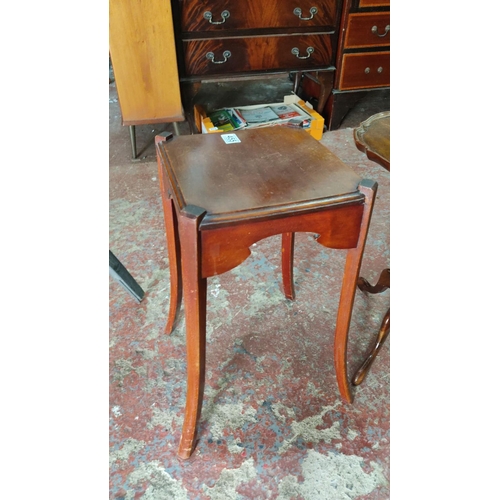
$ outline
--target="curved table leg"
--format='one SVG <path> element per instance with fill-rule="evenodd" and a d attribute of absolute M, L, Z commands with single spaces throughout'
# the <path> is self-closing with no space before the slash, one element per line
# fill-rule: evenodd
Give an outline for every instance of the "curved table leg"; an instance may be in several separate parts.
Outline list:
<path fill-rule="evenodd" d="M 199 229 L 199 223 L 206 212 L 196 207 L 188 205 L 183 211 L 179 218 L 179 229 L 182 240 L 181 253 L 182 272 L 185 300 L 186 334 L 187 368 L 187 388 L 183 427 L 178 452 L 178 456 L 183 459 L 188 459 L 194 450 L 198 423 L 201 413 L 203 399 L 205 379 L 206 325 L 206 301 L 207 279 L 201 277 L 201 241 Z"/>
<path fill-rule="evenodd" d="M 169 260 L 170 282 L 170 299 L 169 312 L 167 322 L 165 329 L 165 334 L 170 334 L 175 327 L 180 311 L 182 299 L 182 284 L 179 237 L 178 232 L 178 222 L 174 206 L 166 187 L 167 184 L 162 166 L 158 159 L 158 169 L 159 179 L 165 223 L 167 245 Z M 171 139 L 174 136 L 169 132 L 165 132 L 155 137 L 155 144 Z"/>
<path fill-rule="evenodd" d="M 376 285 L 371 285 L 365 278 L 359 277 L 357 285 L 360 290 L 368 292 L 374 294 L 380 293 L 390 288 L 390 269 L 388 268 L 382 271 L 379 277 L 378 281 Z"/>
<path fill-rule="evenodd" d="M 182 299 L 182 285 L 181 266 L 177 219 L 172 199 L 163 199 L 163 206 L 165 221 L 167 245 L 169 259 L 170 281 L 170 301 L 168 318 L 165 330 L 165 334 L 170 334 L 175 328 L 179 315 Z"/>
<path fill-rule="evenodd" d="M 353 400 L 347 373 L 347 351 L 348 335 L 357 284 L 370 221 L 377 188 L 376 183 L 363 180 L 359 185 L 359 190 L 365 195 L 365 203 L 358 241 L 358 246 L 347 251 L 343 278 L 334 337 L 334 363 L 339 391 L 342 398 L 350 404 Z"/>
<path fill-rule="evenodd" d="M 294 247 L 295 233 L 291 232 L 282 234 L 282 270 L 284 293 L 286 297 L 291 300 L 295 300 L 295 293 L 293 279 L 293 267 Z"/>
<path fill-rule="evenodd" d="M 389 333 L 390 325 L 390 309 L 388 309 L 383 319 L 377 338 L 376 342 L 370 353 L 363 363 L 357 371 L 353 379 L 352 383 L 356 386 L 362 383 L 368 371 L 376 357 L 381 348 Z"/>

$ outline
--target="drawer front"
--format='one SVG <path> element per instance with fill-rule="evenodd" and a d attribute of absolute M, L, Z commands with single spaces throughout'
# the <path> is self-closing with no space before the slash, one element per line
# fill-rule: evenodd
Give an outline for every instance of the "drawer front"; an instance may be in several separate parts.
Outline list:
<path fill-rule="evenodd" d="M 181 8 L 181 24 L 183 32 L 218 32 L 226 30 L 278 28 L 285 28 L 332 27 L 337 25 L 338 0 L 240 0 L 236 1 L 228 0 L 186 0 L 180 2 Z"/>
<path fill-rule="evenodd" d="M 381 13 L 363 13 L 351 14 L 348 20 L 345 43 L 345 48 L 363 48 L 375 46 L 390 46 L 390 15 L 388 11 Z"/>
<path fill-rule="evenodd" d="M 342 62 L 341 76 L 339 87 L 340 90 L 347 90 L 378 87 L 388 87 L 390 84 L 390 52 L 373 52 L 375 53 L 353 54 L 344 54 Z"/>
<path fill-rule="evenodd" d="M 359 6 L 360 8 L 371 7 L 389 7 L 390 5 L 390 0 L 359 0 Z"/>
<path fill-rule="evenodd" d="M 328 34 L 320 35 L 302 35 L 215 39 L 193 40 L 183 42 L 185 59 L 186 76 L 224 74 L 252 71 L 275 70 L 312 69 L 331 65 L 333 51 L 332 36 Z"/>

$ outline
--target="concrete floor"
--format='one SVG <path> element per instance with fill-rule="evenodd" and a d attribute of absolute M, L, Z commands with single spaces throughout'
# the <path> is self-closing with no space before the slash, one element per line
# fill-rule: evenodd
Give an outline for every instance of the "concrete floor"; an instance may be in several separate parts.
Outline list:
<path fill-rule="evenodd" d="M 110 277 L 109 417 L 110 459 L 110 499 L 272 499 L 287 500 L 346 499 L 385 500 L 389 498 L 389 371 L 390 337 L 363 384 L 354 390 L 354 402 L 350 406 L 341 401 L 336 386 L 331 348 L 345 253 L 318 246 L 311 234 L 297 234 L 295 265 L 296 301 L 287 301 L 281 292 L 279 236 L 256 243 L 248 260 L 234 270 L 208 280 L 207 344 L 207 378 L 199 441 L 191 460 L 181 461 L 175 456 L 181 430 L 185 390 L 185 365 L 184 319 L 169 338 L 163 334 L 169 299 L 169 275 L 162 212 L 153 142 L 155 134 L 173 125 L 137 127 L 139 158 L 132 161 L 128 128 L 122 126 L 115 84 L 109 87 L 110 124 L 109 201 L 109 246 L 147 293 L 140 305 Z M 389 109 L 389 95 L 375 95 L 360 102 L 339 130 L 325 133 L 321 142 L 363 177 L 378 181 L 379 187 L 361 274 L 374 283 L 382 269 L 389 266 L 389 173 L 368 159 L 353 146 L 352 127 L 376 112 Z M 351 327 L 349 346 L 349 372 L 353 374 L 369 349 L 390 301 L 390 290 L 376 296 L 357 292 Z M 182 133 L 189 133 L 185 122 L 180 127 Z"/>

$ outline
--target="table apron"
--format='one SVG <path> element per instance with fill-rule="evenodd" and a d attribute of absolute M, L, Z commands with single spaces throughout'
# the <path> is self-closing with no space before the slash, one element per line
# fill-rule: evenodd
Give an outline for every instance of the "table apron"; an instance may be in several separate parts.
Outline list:
<path fill-rule="evenodd" d="M 333 249 L 348 249 L 357 247 L 364 208 L 364 204 L 358 204 L 339 207 L 335 207 L 311 213 L 290 215 L 273 220 L 250 222 L 234 226 L 201 230 L 201 237 L 202 279 L 226 272 L 236 267 L 249 257 L 251 253 L 251 245 L 265 238 L 275 235 L 291 232 L 309 232 L 319 234 L 317 241 L 324 246 Z"/>

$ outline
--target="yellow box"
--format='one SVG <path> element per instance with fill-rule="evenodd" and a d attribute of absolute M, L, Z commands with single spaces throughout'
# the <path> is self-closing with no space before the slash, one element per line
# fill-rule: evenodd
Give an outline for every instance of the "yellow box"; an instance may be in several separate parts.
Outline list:
<path fill-rule="evenodd" d="M 257 109 L 260 107 L 273 106 L 283 104 L 296 104 L 307 114 L 312 117 L 310 127 L 304 129 L 313 137 L 318 140 L 321 140 L 323 134 L 324 124 L 324 118 L 312 108 L 311 104 L 301 99 L 295 94 L 290 94 L 292 95 L 285 96 L 283 101 L 284 102 L 249 106 L 234 106 L 235 108 L 250 109 Z M 201 105 L 194 105 L 194 118 L 195 124 L 199 133 L 222 133 L 223 131 L 216 129 Z M 268 124 L 263 126 L 281 126 L 279 125 Z"/>

